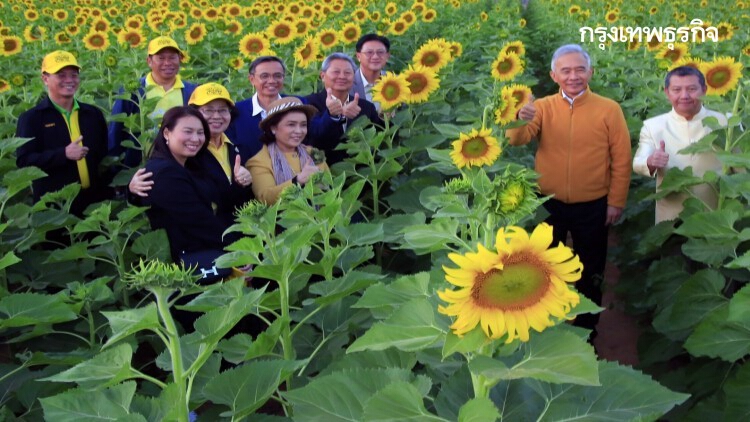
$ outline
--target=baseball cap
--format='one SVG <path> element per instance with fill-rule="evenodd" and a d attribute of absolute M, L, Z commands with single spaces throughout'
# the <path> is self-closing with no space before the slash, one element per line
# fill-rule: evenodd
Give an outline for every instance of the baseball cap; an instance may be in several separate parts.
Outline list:
<path fill-rule="evenodd" d="M 73 66 L 80 69 L 80 66 L 73 54 L 62 50 L 57 50 L 48 54 L 43 58 L 41 70 L 44 73 L 54 74 L 58 72 L 63 68 L 69 66 Z"/>
<path fill-rule="evenodd" d="M 148 45 L 148 55 L 156 54 L 160 51 L 165 48 L 172 48 L 178 51 L 180 55 L 184 55 L 184 54 L 177 44 L 172 38 L 165 36 L 160 36 L 150 41 Z"/>
<path fill-rule="evenodd" d="M 221 99 L 226 101 L 233 107 L 235 105 L 230 96 L 229 92 L 223 85 L 211 82 L 203 84 L 197 87 L 192 94 L 187 104 L 193 105 L 202 106 L 216 99 Z"/>

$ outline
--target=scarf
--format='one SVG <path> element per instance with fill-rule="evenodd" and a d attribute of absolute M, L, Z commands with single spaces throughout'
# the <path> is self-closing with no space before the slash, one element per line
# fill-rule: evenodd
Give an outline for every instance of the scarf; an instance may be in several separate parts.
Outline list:
<path fill-rule="evenodd" d="M 278 185 L 292 179 L 295 175 L 283 153 L 277 146 L 275 142 L 268 145 L 268 147 L 272 163 L 272 168 L 276 183 Z M 303 145 L 299 145 L 296 150 L 300 160 L 300 168 L 304 167 L 308 160 L 312 161 L 312 159 Z"/>

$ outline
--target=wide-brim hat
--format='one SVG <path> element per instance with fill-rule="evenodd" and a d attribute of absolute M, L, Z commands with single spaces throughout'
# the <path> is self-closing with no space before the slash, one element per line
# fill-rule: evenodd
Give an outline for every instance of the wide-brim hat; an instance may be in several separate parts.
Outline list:
<path fill-rule="evenodd" d="M 221 84 L 212 82 L 203 84 L 197 87 L 191 95 L 188 104 L 191 105 L 202 106 L 214 100 L 219 99 L 226 100 L 233 108 L 236 104 L 233 102 L 227 89 Z"/>
<path fill-rule="evenodd" d="M 55 74 L 65 67 L 72 66 L 81 69 L 74 55 L 64 50 L 57 50 L 46 55 L 43 59 L 41 67 L 41 71 L 44 73 Z"/>
<path fill-rule="evenodd" d="M 180 55 L 184 56 L 183 51 L 179 47 L 175 40 L 167 36 L 160 36 L 153 39 L 149 42 L 147 51 L 148 55 L 152 55 L 156 54 L 163 49 L 167 48 L 171 48 L 176 50 Z"/>
<path fill-rule="evenodd" d="M 299 97 L 289 96 L 274 101 L 269 106 L 266 117 L 258 124 L 263 131 L 268 131 L 270 127 L 275 124 L 286 114 L 291 111 L 300 111 L 306 114 L 309 122 L 319 111 L 314 106 L 303 104 Z"/>

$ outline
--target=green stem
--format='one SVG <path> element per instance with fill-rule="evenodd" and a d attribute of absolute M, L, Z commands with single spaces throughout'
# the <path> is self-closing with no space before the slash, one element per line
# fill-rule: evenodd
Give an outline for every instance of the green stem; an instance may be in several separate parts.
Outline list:
<path fill-rule="evenodd" d="M 725 152 L 731 152 L 733 148 L 733 144 L 732 139 L 734 130 L 733 126 L 729 125 L 726 130 L 725 148 Z M 732 111 L 732 116 L 736 116 L 738 115 L 740 100 L 742 97 L 742 83 L 737 88 L 735 99 Z M 722 174 L 725 175 L 729 174 L 730 167 L 723 163 L 722 168 Z M 718 209 L 722 209 L 724 199 L 724 195 L 719 194 Z"/>
<path fill-rule="evenodd" d="M 91 345 L 95 344 L 95 337 L 96 329 L 92 311 L 90 303 L 88 300 L 85 303 L 86 313 L 87 311 L 87 317 L 89 328 L 89 344 Z"/>
<path fill-rule="evenodd" d="M 165 383 L 148 375 L 141 372 L 136 369 L 132 370 L 136 373 L 137 377 L 151 382 L 164 390 L 167 386 Z"/>
<path fill-rule="evenodd" d="M 166 330 L 166 335 L 168 339 L 168 349 L 171 357 L 173 378 L 175 384 L 179 390 L 178 399 L 178 410 L 179 408 L 178 419 L 181 422 L 187 422 L 189 412 L 186 394 L 187 395 L 184 377 L 181 349 L 178 332 L 176 326 L 169 309 L 168 298 L 169 292 L 158 288 L 153 291 L 156 298 L 158 311 Z"/>

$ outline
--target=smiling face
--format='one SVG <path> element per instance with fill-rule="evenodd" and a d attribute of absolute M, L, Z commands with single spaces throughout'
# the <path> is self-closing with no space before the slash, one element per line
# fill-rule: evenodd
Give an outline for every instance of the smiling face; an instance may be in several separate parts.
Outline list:
<path fill-rule="evenodd" d="M 43 73 L 42 76 L 43 83 L 47 86 L 49 95 L 52 100 L 57 103 L 61 103 L 65 100 L 69 100 L 73 98 L 80 84 L 79 73 L 79 69 L 74 66 L 68 66 L 61 69 L 56 74 Z"/>
<path fill-rule="evenodd" d="M 331 59 L 328 69 L 324 72 L 321 72 L 321 77 L 323 81 L 325 88 L 331 88 L 334 93 L 341 94 L 348 93 L 353 84 L 354 78 L 354 69 L 349 61 L 342 59 Z"/>
<path fill-rule="evenodd" d="M 227 129 L 231 121 L 231 109 L 228 103 L 222 99 L 215 99 L 198 108 L 199 110 L 207 121 L 211 132 L 210 136 L 213 137 L 223 134 Z"/>
<path fill-rule="evenodd" d="M 200 119 L 194 116 L 187 115 L 179 119 L 172 130 L 164 128 L 164 137 L 167 142 L 168 147 L 173 156 L 180 164 L 184 166 L 187 159 L 196 155 L 207 140 L 203 125 Z"/>
<path fill-rule="evenodd" d="M 701 110 L 702 104 L 701 97 L 706 94 L 706 87 L 701 86 L 698 76 L 692 75 L 688 75 L 684 76 L 672 75 L 669 80 L 669 87 L 665 89 L 665 93 L 668 99 L 674 108 L 675 112 L 689 120 Z"/>
<path fill-rule="evenodd" d="M 587 88 L 590 79 L 593 73 L 593 69 L 588 65 L 587 61 L 583 55 L 576 52 L 559 56 L 554 65 L 554 69 L 550 73 L 551 78 L 559 85 L 568 96 L 575 97 Z"/>
<path fill-rule="evenodd" d="M 281 117 L 277 124 L 270 126 L 271 130 L 275 135 L 275 141 L 280 150 L 284 152 L 293 152 L 304 140 L 308 130 L 307 125 L 307 116 L 304 112 L 298 111 L 290 111 Z"/>
<path fill-rule="evenodd" d="M 249 74 L 248 79 L 261 97 L 276 98 L 283 89 L 285 73 L 282 64 L 276 61 L 269 61 L 258 64 L 255 68 L 252 74 Z"/>
<path fill-rule="evenodd" d="M 385 46 L 382 42 L 373 40 L 366 42 L 362 45 L 361 51 L 356 53 L 356 56 L 362 68 L 368 71 L 379 73 L 385 66 L 389 58 L 389 54 Z"/>
<path fill-rule="evenodd" d="M 181 56 L 179 52 L 172 48 L 164 48 L 155 54 L 148 56 L 147 61 L 149 67 L 156 82 L 161 83 L 159 84 L 173 82 L 179 72 L 181 60 Z"/>

